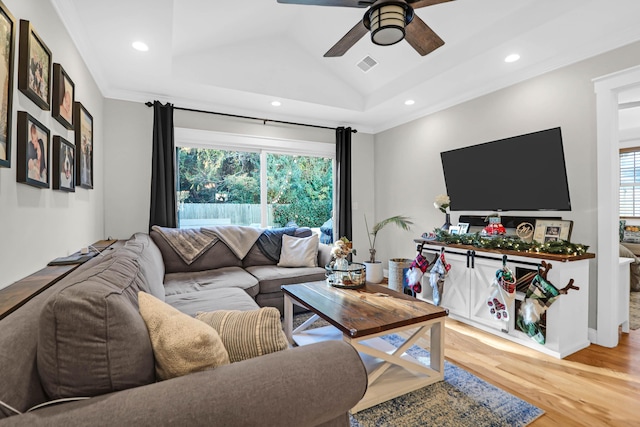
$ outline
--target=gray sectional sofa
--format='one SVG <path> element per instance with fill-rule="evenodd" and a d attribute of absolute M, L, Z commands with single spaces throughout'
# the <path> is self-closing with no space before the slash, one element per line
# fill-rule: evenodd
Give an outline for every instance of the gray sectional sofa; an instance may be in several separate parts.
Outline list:
<path fill-rule="evenodd" d="M 187 264 L 176 251 L 158 231 L 152 230 L 150 235 L 162 254 L 165 266 L 165 274 L 164 283 L 167 302 L 184 312 L 191 314 L 206 307 L 202 301 L 210 299 L 206 295 L 199 292 L 215 291 L 216 298 L 231 298 L 235 295 L 241 295 L 247 300 L 244 294 L 237 291 L 240 290 L 252 297 L 260 307 L 271 306 L 278 308 L 283 313 L 283 294 L 281 290 L 282 285 L 322 280 L 326 279 L 324 266 L 331 261 L 331 246 L 319 243 L 316 267 L 278 267 L 278 259 L 271 258 L 262 250 L 259 240 L 252 244 L 246 254 L 240 258 L 224 241 L 220 241 L 204 251 L 195 261 Z M 307 228 L 288 227 L 279 230 L 293 237 L 305 238 L 311 236 L 311 230 Z M 220 226 L 215 228 L 246 231 L 247 227 L 234 227 Z"/>
<path fill-rule="evenodd" d="M 164 381 L 156 381 L 153 351 L 145 324 L 138 311 L 137 291 L 147 292 L 188 314 L 219 309 L 251 310 L 263 305 L 280 306 L 279 285 L 312 278 L 319 270 L 285 270 L 262 258 L 253 247 L 244 260 L 233 259 L 219 241 L 187 268 L 179 263 L 161 241 L 146 234 L 137 234 L 127 241 L 116 244 L 0 321 L 0 427 L 17 425 L 40 426 L 130 425 L 143 426 L 173 425 L 208 426 L 349 426 L 348 410 L 358 402 L 366 390 L 366 371 L 356 351 L 347 343 L 335 341 L 293 348 Z"/>

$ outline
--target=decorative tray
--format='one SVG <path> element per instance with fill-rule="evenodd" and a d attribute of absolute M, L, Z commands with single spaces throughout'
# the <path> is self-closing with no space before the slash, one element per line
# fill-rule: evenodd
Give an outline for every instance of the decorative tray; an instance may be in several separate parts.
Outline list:
<path fill-rule="evenodd" d="M 365 266 L 364 264 L 352 262 L 346 262 L 345 259 L 342 265 L 335 263 L 330 263 L 325 266 L 326 273 L 325 274 L 327 283 L 333 287 L 345 289 L 357 289 L 365 286 L 366 281 Z"/>
<path fill-rule="evenodd" d="M 334 283 L 329 284 L 333 287 L 344 289 L 359 289 L 365 287 L 366 283 L 358 284 L 350 284 Z"/>

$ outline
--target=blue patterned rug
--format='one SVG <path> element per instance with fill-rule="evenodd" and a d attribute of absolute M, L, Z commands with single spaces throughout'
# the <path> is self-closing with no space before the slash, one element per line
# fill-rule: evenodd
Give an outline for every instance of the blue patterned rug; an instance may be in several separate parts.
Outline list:
<path fill-rule="evenodd" d="M 443 382 L 436 383 L 362 411 L 350 416 L 351 427 L 390 426 L 400 426 L 404 427 L 421 426 L 446 427 L 472 427 L 525 426 L 544 414 L 544 411 L 498 388 L 450 363 L 445 361 L 445 378 Z M 425 365 L 429 365 L 429 352 L 414 345 L 406 352 Z M 390 335 L 382 338 L 396 346 L 404 342 L 396 335 Z"/>

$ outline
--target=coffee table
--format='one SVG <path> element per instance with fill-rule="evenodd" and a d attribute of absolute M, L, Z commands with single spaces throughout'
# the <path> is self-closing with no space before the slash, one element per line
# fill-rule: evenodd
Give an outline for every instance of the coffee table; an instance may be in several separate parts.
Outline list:
<path fill-rule="evenodd" d="M 328 339 L 341 339 L 351 344 L 359 353 L 367 369 L 368 377 L 368 388 L 364 398 L 350 411 L 354 413 L 444 379 L 444 322 L 448 312 L 442 308 L 378 285 L 369 284 L 359 289 L 346 289 L 330 286 L 324 281 L 281 286 L 284 293 L 285 333 L 291 344 L 305 345 Z M 405 351 L 422 338 L 429 341 L 430 360 L 425 364 L 408 355 Z M 310 309 L 315 314 L 293 331 L 293 304 Z M 397 335 L 398 347 L 380 337 L 404 331 L 408 333 Z M 308 330 L 308 327 L 321 318 L 331 325 Z"/>

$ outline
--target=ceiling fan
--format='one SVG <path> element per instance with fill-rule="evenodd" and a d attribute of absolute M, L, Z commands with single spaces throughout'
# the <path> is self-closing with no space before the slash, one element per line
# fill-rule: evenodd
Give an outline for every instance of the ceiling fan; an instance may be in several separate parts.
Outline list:
<path fill-rule="evenodd" d="M 323 57 L 338 57 L 343 55 L 370 30 L 373 43 L 384 46 L 392 45 L 404 39 L 423 57 L 443 45 L 444 41 L 418 16 L 414 13 L 414 9 L 425 7 L 453 0 L 277 0 L 278 3 L 308 5 L 369 8 L 365 13 L 363 19 L 359 22 L 326 53 Z"/>

